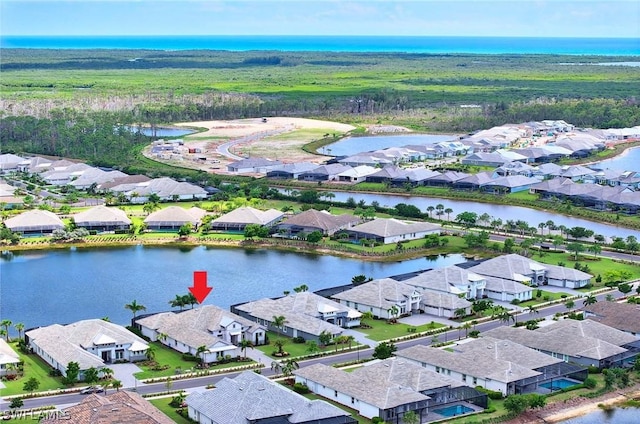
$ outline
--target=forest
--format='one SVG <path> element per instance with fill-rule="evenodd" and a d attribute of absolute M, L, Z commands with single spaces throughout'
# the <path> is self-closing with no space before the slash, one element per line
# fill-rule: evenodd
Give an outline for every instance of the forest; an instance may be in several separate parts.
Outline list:
<path fill-rule="evenodd" d="M 547 119 L 562 119 L 579 127 L 609 128 L 634 126 L 640 122 L 640 74 L 637 67 L 598 65 L 604 62 L 640 60 L 628 57 L 533 55 L 505 55 L 291 52 L 246 52 L 208 51 L 3 49 L 0 109 L 0 137 L 2 152 L 26 152 L 79 158 L 98 165 L 143 169 L 149 166 L 137 152 L 150 139 L 124 129 L 131 124 L 161 125 L 174 122 L 284 115 L 327 119 L 355 124 L 386 123 L 405 126 L 421 132 L 470 132 L 501 124 Z"/>

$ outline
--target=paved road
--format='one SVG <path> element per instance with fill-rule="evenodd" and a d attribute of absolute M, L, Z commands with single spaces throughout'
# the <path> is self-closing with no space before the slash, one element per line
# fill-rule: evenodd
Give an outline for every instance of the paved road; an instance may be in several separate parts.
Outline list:
<path fill-rule="evenodd" d="M 300 366 L 307 366 L 319 363 L 329 365 L 351 361 L 369 357 L 373 354 L 373 348 L 301 361 Z M 185 390 L 189 391 L 202 388 L 211 384 L 215 384 L 223 378 L 227 377 L 234 378 L 239 372 L 220 375 L 181 380 L 174 380 L 172 384 L 172 390 Z M 53 396 L 29 399 L 24 401 L 24 408 L 30 408 L 49 405 L 65 405 L 77 403 L 84 399 L 84 395 L 74 394 L 65 394 Z M 557 313 L 565 313 L 567 309 L 564 304 L 558 304 L 539 309 L 539 313 L 533 315 L 525 311 L 516 313 L 515 318 L 519 321 L 541 318 L 552 317 Z M 167 390 L 164 383 L 138 385 L 135 389 L 140 394 L 158 393 Z M 402 349 L 416 345 L 431 345 L 431 336 L 396 343 L 397 349 Z M 438 342 L 455 340 L 464 335 L 464 330 L 453 329 L 447 332 L 438 334 Z M 508 324 L 495 320 L 476 324 L 475 329 L 482 332 Z M 606 295 L 611 294 L 616 298 L 624 295 L 618 291 L 612 291 L 607 293 L 596 295 L 597 301 L 605 301 Z M 0 405 L 0 411 L 8 410 L 8 402 L 1 400 Z M 269 368 L 262 369 L 262 375 L 269 376 L 275 373 Z M 582 307 L 582 301 L 575 301 L 576 308 Z"/>

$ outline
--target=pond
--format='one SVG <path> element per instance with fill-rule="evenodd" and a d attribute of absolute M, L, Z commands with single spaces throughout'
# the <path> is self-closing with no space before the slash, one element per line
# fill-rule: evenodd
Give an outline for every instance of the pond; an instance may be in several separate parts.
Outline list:
<path fill-rule="evenodd" d="M 85 248 L 3 254 L 0 260 L 2 318 L 24 323 L 27 328 L 58 323 L 63 324 L 83 319 L 108 317 L 114 323 L 127 324 L 132 315 L 124 306 L 134 300 L 146 306 L 148 312 L 169 310 L 169 301 L 188 292 L 188 287 L 193 286 L 193 272 L 197 270 L 207 271 L 209 284 L 215 288 L 204 303 L 227 308 L 234 304 L 269 297 L 281 296 L 286 291 L 305 283 L 313 291 L 350 283 L 353 276 L 363 274 L 368 277 L 379 278 L 421 270 L 447 266 L 466 261 L 462 255 L 453 255 L 414 259 L 400 262 L 372 262 L 329 256 L 261 249 L 217 248 L 200 247 L 184 248 L 131 246 L 124 248 Z"/>
<path fill-rule="evenodd" d="M 614 408 L 608 411 L 600 410 L 596 411 L 581 417 L 571 419 L 560 422 L 563 424 L 629 424 L 640 422 L 640 408 Z"/>
<path fill-rule="evenodd" d="M 624 153 L 613 158 L 594 163 L 590 167 L 594 169 L 610 169 L 624 171 L 629 171 L 640 172 L 640 147 L 635 147 L 626 150 Z"/>
<path fill-rule="evenodd" d="M 319 149 L 318 153 L 325 154 L 329 154 L 333 156 L 347 156 L 359 153 L 382 149 L 392 147 L 401 147 L 409 145 L 417 145 L 432 144 L 445 141 L 457 140 L 458 136 L 452 135 L 411 134 L 410 135 L 348 137 Z"/>
<path fill-rule="evenodd" d="M 127 127 L 133 132 L 139 131 L 144 135 L 152 137 L 178 137 L 194 133 L 196 131 L 189 129 L 180 128 L 162 127 L 157 127 L 153 129 L 149 127 L 139 127 L 136 126 L 132 127 Z"/>

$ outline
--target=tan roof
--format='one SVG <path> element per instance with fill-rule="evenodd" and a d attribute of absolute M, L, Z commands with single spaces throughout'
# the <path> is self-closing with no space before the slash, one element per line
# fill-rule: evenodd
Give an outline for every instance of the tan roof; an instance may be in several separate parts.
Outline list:
<path fill-rule="evenodd" d="M 59 418 L 49 418 L 39 421 L 46 424 L 55 423 L 86 424 L 163 424 L 173 424 L 172 420 L 137 393 L 126 391 L 117 391 L 105 396 L 90 394 L 78 404 L 65 409 Z"/>
<path fill-rule="evenodd" d="M 60 229 L 64 228 L 64 223 L 57 215 L 52 212 L 44 210 L 37 209 L 24 212 L 17 216 L 4 221 L 6 227 L 13 231 L 27 231 L 50 230 Z"/>
<path fill-rule="evenodd" d="M 190 222 L 194 225 L 198 225 L 201 219 L 207 212 L 203 210 L 195 207 L 188 210 L 178 206 L 171 206 L 166 208 L 156 211 L 147 216 L 144 221 L 146 224 L 155 225 L 169 224 L 180 225 Z"/>
<path fill-rule="evenodd" d="M 78 213 L 73 216 L 75 223 L 80 226 L 90 225 L 111 224 L 109 225 L 118 224 L 127 225 L 131 224 L 131 221 L 123 210 L 113 207 L 112 208 L 101 205 L 82 212 Z"/>
<path fill-rule="evenodd" d="M 299 226 L 317 228 L 326 232 L 349 225 L 354 225 L 361 221 L 359 218 L 349 214 L 335 215 L 325 211 L 318 211 L 314 209 L 310 209 L 295 215 L 287 219 L 280 225 L 290 226 L 294 225 Z"/>
<path fill-rule="evenodd" d="M 637 334 L 640 334 L 640 304 L 609 302 L 598 302 L 581 308 L 587 313 L 587 318 L 616 329 Z"/>
<path fill-rule="evenodd" d="M 333 295 L 332 298 L 343 300 L 350 301 L 364 305 L 376 307 L 387 310 L 399 302 L 411 297 L 416 288 L 407 284 L 388 278 L 374 280 L 357 286 L 349 290 Z"/>

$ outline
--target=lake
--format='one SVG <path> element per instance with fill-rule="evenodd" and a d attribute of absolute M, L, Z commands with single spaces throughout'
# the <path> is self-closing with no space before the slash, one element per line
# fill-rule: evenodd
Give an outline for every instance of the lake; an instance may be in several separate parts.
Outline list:
<path fill-rule="evenodd" d="M 361 274 L 374 278 L 381 278 L 420 270 L 447 266 L 463 262 L 465 258 L 459 254 L 429 258 L 421 258 L 399 262 L 372 262 L 329 256 L 262 249 L 214 248 L 202 246 L 190 248 L 134 246 L 122 248 L 94 248 L 23 252 L 2 255 L 0 259 L 2 318 L 24 323 L 27 328 L 58 323 L 63 324 L 83 319 L 109 317 L 111 321 L 120 324 L 127 324 L 132 316 L 123 306 L 135 299 L 147 307 L 147 312 L 169 310 L 168 302 L 178 294 L 188 294 L 188 286 L 193 286 L 193 271 L 200 270 L 207 271 L 209 284 L 215 288 L 204 303 L 227 308 L 233 304 L 269 297 L 281 296 L 286 291 L 305 283 L 311 291 L 350 283 L 353 276 Z"/>
<path fill-rule="evenodd" d="M 318 153 L 324 154 L 326 153 L 335 156 L 347 156 L 365 152 L 383 149 L 391 147 L 401 147 L 414 144 L 420 145 L 437 143 L 443 141 L 457 140 L 458 136 L 452 135 L 413 134 L 409 135 L 402 135 L 374 136 L 348 137 L 319 149 Z"/>
<path fill-rule="evenodd" d="M 516 206 L 482 203 L 470 201 L 423 197 L 349 192 L 339 192 L 334 192 L 336 202 L 346 202 L 350 196 L 356 201 L 364 200 L 367 205 L 371 205 L 371 202 L 376 201 L 383 207 L 393 207 L 399 203 L 412 204 L 425 213 L 427 207 L 442 204 L 447 208 L 453 209 L 451 216 L 452 221 L 458 213 L 467 211 L 479 214 L 487 213 L 494 218 L 500 218 L 504 222 L 508 220 L 525 220 L 532 226 L 536 226 L 540 223 L 552 220 L 556 226 L 562 225 L 569 227 L 581 226 L 592 230 L 596 233 L 608 237 L 619 236 L 625 238 L 630 234 L 640 238 L 640 231 L 563 215 L 551 212 Z M 443 214 L 444 219 L 448 218 Z"/>
<path fill-rule="evenodd" d="M 593 412 L 584 416 L 562 421 L 562 424 L 634 424 L 640 422 L 640 408 L 615 408 L 609 411 L 600 410 Z"/>
<path fill-rule="evenodd" d="M 144 127 L 140 128 L 136 127 L 130 127 L 131 131 L 136 131 L 140 130 L 141 133 L 147 136 L 154 137 L 178 137 L 194 133 L 194 130 L 177 128 L 163 127 L 159 127 L 155 128 L 155 132 L 151 127 Z"/>
<path fill-rule="evenodd" d="M 595 169 L 611 169 L 625 171 L 631 171 L 640 172 L 640 147 L 635 147 L 626 150 L 624 153 L 613 158 L 594 163 L 591 167 Z"/>

